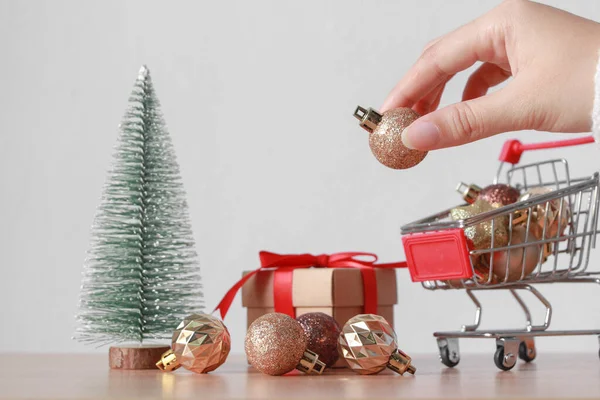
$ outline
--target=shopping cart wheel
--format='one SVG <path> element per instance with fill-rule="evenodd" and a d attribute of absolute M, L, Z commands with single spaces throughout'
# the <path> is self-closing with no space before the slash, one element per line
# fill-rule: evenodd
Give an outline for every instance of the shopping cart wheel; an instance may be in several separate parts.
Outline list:
<path fill-rule="evenodd" d="M 508 339 L 502 338 L 497 340 L 497 349 L 494 355 L 494 361 L 496 366 L 503 371 L 507 371 L 513 368 L 516 364 L 517 356 L 519 351 L 519 347 L 520 341 L 513 339 Z"/>
<path fill-rule="evenodd" d="M 530 362 L 534 360 L 536 356 L 536 352 L 535 345 L 533 339 L 526 339 L 520 343 L 519 348 L 519 358 L 526 362 Z"/>
<path fill-rule="evenodd" d="M 452 368 L 459 364 L 460 360 L 460 356 L 458 344 L 458 339 L 443 339 L 441 338 L 437 340 L 441 362 L 446 366 Z"/>

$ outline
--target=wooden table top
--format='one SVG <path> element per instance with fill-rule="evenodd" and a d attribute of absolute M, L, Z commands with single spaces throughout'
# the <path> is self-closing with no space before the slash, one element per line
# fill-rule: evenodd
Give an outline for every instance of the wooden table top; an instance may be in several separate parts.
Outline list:
<path fill-rule="evenodd" d="M 309 376 L 299 373 L 281 377 L 266 376 L 248 367 L 243 356 L 234 355 L 218 370 L 206 375 L 197 375 L 181 369 L 172 373 L 164 373 L 158 370 L 140 371 L 109 370 L 108 355 L 33 355 L 3 354 L 0 366 L 0 399 L 17 398 L 46 399 L 131 399 L 152 398 L 203 399 L 268 399 L 291 398 L 315 399 L 340 398 L 380 399 L 387 398 L 559 398 L 600 398 L 600 361 L 597 354 L 539 354 L 537 360 L 530 364 L 519 363 L 511 372 L 501 372 L 495 366 L 490 355 L 476 355 L 462 354 L 460 365 L 452 370 L 442 366 L 436 355 L 414 356 L 413 360 L 418 369 L 416 376 L 400 376 L 390 371 L 371 376 L 359 376 L 346 369 L 332 370 L 321 376 Z"/>

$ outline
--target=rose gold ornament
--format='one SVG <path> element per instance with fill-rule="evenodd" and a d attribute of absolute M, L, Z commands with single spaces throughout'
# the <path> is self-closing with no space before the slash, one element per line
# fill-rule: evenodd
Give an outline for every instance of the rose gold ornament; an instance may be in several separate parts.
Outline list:
<path fill-rule="evenodd" d="M 403 108 L 393 109 L 381 114 L 371 108 L 367 110 L 362 107 L 358 106 L 353 115 L 361 121 L 359 125 L 369 132 L 369 142 L 372 152 L 379 162 L 390 168 L 397 169 L 405 169 L 413 167 L 422 161 L 428 153 L 425 151 L 414 150 L 408 148 L 403 144 L 401 136 L 403 130 L 420 116 L 410 108 Z"/>
<path fill-rule="evenodd" d="M 328 366 L 331 367 L 335 364 L 339 357 L 337 346 L 338 337 L 341 331 L 340 327 L 333 317 L 321 312 L 314 312 L 301 315 L 297 319 L 304 331 L 307 341 L 307 347 L 319 355 L 319 359 Z"/>
<path fill-rule="evenodd" d="M 206 373 L 216 369 L 226 361 L 231 345 L 230 335 L 224 324 L 217 318 L 211 315 L 203 314 L 192 314 L 184 319 L 173 333 L 171 350 L 164 353 L 155 366 L 164 371 L 173 371 L 182 366 L 195 373 Z"/>
<path fill-rule="evenodd" d="M 279 313 L 269 313 L 260 317 L 253 322 L 248 329 L 245 340 L 245 350 L 249 363 L 258 370 L 263 373 L 271 375 L 282 375 L 296 369 L 306 373 L 314 373 L 321 374 L 326 366 L 320 359 L 317 354 L 307 349 L 307 340 L 303 329 L 297 321 L 287 315 Z"/>
<path fill-rule="evenodd" d="M 396 334 L 390 325 L 383 317 L 372 314 L 361 314 L 352 318 L 345 324 L 339 337 L 339 350 L 341 355 L 346 361 L 350 369 L 360 374 L 377 374 L 387 367 L 402 375 L 406 372 L 413 374 L 417 371 L 411 363 L 411 358 L 398 348 Z"/>
<path fill-rule="evenodd" d="M 473 184 L 470 185 L 460 182 L 456 189 L 467 203 L 472 204 L 478 199 L 484 200 L 491 204 L 492 206 L 497 207 L 505 206 L 517 202 L 519 199 L 520 194 L 519 190 L 508 185 L 504 184 L 495 184 L 487 186 L 483 189 L 478 186 Z"/>
<path fill-rule="evenodd" d="M 519 200 L 520 193 L 518 189 L 505 184 L 494 184 L 484 187 L 480 192 L 478 198 L 484 200 L 493 205 L 504 206 L 515 203 Z"/>
<path fill-rule="evenodd" d="M 474 249 L 478 250 L 490 248 L 492 244 L 492 237 L 494 247 L 501 247 L 506 245 L 508 241 L 508 232 L 507 228 L 508 222 L 508 217 L 502 216 L 493 219 L 493 225 L 491 220 L 487 220 L 468 226 L 464 228 L 465 235 L 472 244 Z M 491 211 L 495 209 L 493 205 L 481 199 L 478 199 L 472 204 L 455 208 L 451 210 L 450 215 L 453 220 L 465 220 L 485 212 Z"/>
<path fill-rule="evenodd" d="M 500 282 L 512 282 L 523 279 L 529 275 L 534 271 L 540 260 L 541 250 L 541 245 L 532 243 L 522 247 L 518 247 L 508 250 L 494 252 L 493 257 L 492 271 Z M 515 226 L 512 231 L 512 237 L 509 245 L 514 246 L 536 241 L 537 240 L 532 233 L 526 236 L 526 228 L 523 226 Z M 490 265 L 491 253 L 486 253 L 481 259 L 481 268 L 489 269 Z"/>

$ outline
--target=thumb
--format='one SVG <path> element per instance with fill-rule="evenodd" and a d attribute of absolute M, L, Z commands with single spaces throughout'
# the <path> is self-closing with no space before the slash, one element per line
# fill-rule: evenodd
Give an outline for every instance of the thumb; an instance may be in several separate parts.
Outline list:
<path fill-rule="evenodd" d="M 527 113 L 525 108 L 515 102 L 518 96 L 509 95 L 508 90 L 504 89 L 479 98 L 450 105 L 419 118 L 402 132 L 403 143 L 409 148 L 421 150 L 432 150 L 460 145 L 471 142 L 503 132 L 525 129 L 523 116 Z"/>

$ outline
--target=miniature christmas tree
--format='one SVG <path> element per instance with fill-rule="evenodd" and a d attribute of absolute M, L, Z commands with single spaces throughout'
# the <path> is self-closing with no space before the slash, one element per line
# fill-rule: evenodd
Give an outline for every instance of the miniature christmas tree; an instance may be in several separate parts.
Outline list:
<path fill-rule="evenodd" d="M 92 243 L 85 263 L 78 318 L 79 324 L 75 337 L 79 341 L 92 343 L 141 342 L 146 340 L 170 338 L 173 331 L 185 316 L 194 312 L 201 312 L 203 307 L 200 279 L 200 274 L 184 191 L 173 146 L 160 111 L 160 105 L 155 93 L 148 69 L 143 66 L 135 83 L 122 124 L 113 166 L 106 184 L 92 230 Z"/>

